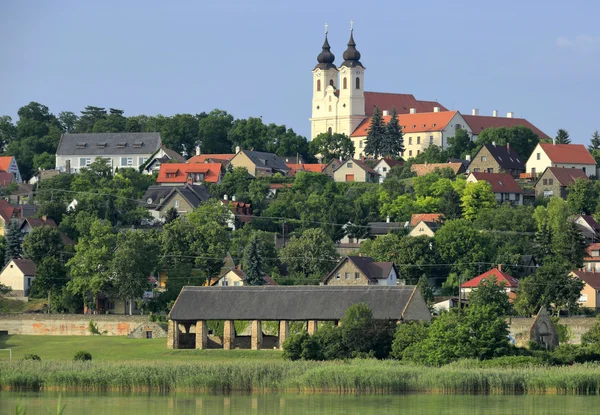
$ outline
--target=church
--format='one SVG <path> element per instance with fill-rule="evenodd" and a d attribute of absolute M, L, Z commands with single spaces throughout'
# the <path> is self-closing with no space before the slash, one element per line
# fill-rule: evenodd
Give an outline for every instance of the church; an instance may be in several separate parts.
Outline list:
<path fill-rule="evenodd" d="M 354 159 L 362 158 L 368 130 L 375 107 L 382 111 L 384 121 L 388 123 L 393 107 L 397 111 L 403 132 L 405 152 L 401 155 L 405 158 L 415 157 L 432 144 L 445 149 L 448 145 L 448 138 L 453 137 L 458 129 L 466 130 L 473 140 L 486 128 L 510 127 L 520 125 L 530 128 L 541 138 L 549 137 L 525 119 L 515 118 L 512 112 L 507 113 L 507 117 L 499 117 L 496 110 L 492 116 L 481 116 L 478 109 L 473 109 L 471 115 L 464 115 L 457 111 L 449 110 L 437 101 L 418 100 L 411 94 L 382 93 L 365 91 L 365 67 L 361 61 L 361 55 L 356 46 L 352 28 L 350 38 L 343 56 L 343 61 L 339 67 L 334 64 L 335 58 L 328 41 L 326 29 L 325 40 L 313 71 L 313 91 L 311 125 L 311 139 L 322 133 L 341 133 L 350 137 L 355 147 Z"/>

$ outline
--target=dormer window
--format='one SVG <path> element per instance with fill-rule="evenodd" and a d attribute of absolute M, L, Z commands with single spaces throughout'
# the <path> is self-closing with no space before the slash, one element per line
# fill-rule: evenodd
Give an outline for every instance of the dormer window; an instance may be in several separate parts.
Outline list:
<path fill-rule="evenodd" d="M 78 142 L 76 146 L 78 150 L 79 149 L 83 149 L 87 147 L 85 146 L 88 145 L 84 142 Z"/>
<path fill-rule="evenodd" d="M 97 148 L 102 148 L 100 149 L 106 148 L 107 144 L 106 142 L 98 142 L 97 144 Z"/>
<path fill-rule="evenodd" d="M 120 142 L 118 143 L 117 144 L 117 148 L 121 149 L 126 148 L 127 144 L 126 142 Z"/>
<path fill-rule="evenodd" d="M 152 204 L 152 198 L 148 198 L 147 200 L 147 204 Z"/>
<path fill-rule="evenodd" d="M 143 142 L 134 142 L 133 147 L 136 148 L 141 148 L 143 146 Z"/>

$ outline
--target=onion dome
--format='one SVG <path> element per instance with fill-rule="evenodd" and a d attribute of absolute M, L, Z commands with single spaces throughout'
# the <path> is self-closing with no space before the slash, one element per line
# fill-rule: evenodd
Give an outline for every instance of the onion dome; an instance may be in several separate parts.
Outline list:
<path fill-rule="evenodd" d="M 325 70 L 333 68 L 333 69 L 337 69 L 333 63 L 335 59 L 335 57 L 331 50 L 330 46 L 328 42 L 327 33 L 326 34 L 324 44 L 323 44 L 321 53 L 317 57 L 318 64 L 316 65 L 315 69 L 319 68 L 320 69 Z"/>
<path fill-rule="evenodd" d="M 353 30 L 351 30 L 351 34 L 350 39 L 347 45 L 348 47 L 343 54 L 344 61 L 341 66 L 350 67 L 350 68 L 359 67 L 364 67 L 360 61 L 361 56 L 360 52 L 356 48 L 356 44 L 353 38 Z"/>

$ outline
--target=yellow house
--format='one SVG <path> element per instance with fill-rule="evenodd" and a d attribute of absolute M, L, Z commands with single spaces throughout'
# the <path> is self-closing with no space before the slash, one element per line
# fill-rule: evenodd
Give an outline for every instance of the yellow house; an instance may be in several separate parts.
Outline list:
<path fill-rule="evenodd" d="M 245 272 L 239 269 L 240 268 L 236 268 L 229 271 L 222 276 L 217 280 L 210 285 L 214 286 L 242 286 L 246 285 Z M 264 285 L 278 285 L 270 276 L 263 275 Z"/>
<path fill-rule="evenodd" d="M 333 173 L 334 182 L 365 182 L 378 183 L 380 174 L 361 160 L 357 160 L 349 159 L 342 163 Z"/>
<path fill-rule="evenodd" d="M 284 161 L 274 154 L 270 153 L 244 150 L 239 150 L 236 154 L 230 161 L 230 165 L 234 168 L 239 167 L 244 167 L 252 177 L 270 176 L 276 173 L 279 173 L 285 176 L 292 170 L 286 165 Z"/>
<path fill-rule="evenodd" d="M 8 296 L 16 297 L 28 297 L 32 282 L 35 277 L 35 264 L 32 260 L 18 259 L 12 259 L 4 268 L 0 273 L 0 283 L 12 289 Z"/>
<path fill-rule="evenodd" d="M 345 256 L 335 267 L 322 281 L 322 285 L 375 285 L 394 286 L 398 284 L 398 274 L 394 265 L 392 262 L 375 262 L 372 258 L 363 256 Z"/>
<path fill-rule="evenodd" d="M 600 272 L 590 271 L 572 271 L 570 275 L 583 281 L 584 283 L 578 303 L 585 308 L 596 309 L 600 308 Z"/>

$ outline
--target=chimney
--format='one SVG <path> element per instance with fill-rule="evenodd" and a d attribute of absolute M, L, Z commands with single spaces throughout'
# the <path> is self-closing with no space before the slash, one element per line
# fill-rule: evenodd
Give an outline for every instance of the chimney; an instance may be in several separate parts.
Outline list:
<path fill-rule="evenodd" d="M 226 193 L 223 197 L 223 200 L 228 201 L 228 196 Z"/>
<path fill-rule="evenodd" d="M 501 273 L 502 271 L 502 264 L 498 264 L 497 267 L 497 268 Z"/>
<path fill-rule="evenodd" d="M 498 112 L 497 110 L 493 110 L 493 114 L 492 115 L 493 117 L 497 117 L 498 116 Z"/>
<path fill-rule="evenodd" d="M 416 112 L 416 108 L 410 108 L 410 114 L 415 114 Z"/>
<path fill-rule="evenodd" d="M 495 148 L 496 144 L 495 141 L 492 141 L 492 144 Z"/>
<path fill-rule="evenodd" d="M 506 147 L 508 152 L 510 153 L 510 144 L 508 143 L 507 142 Z"/>
<path fill-rule="evenodd" d="M 433 109 L 433 112 L 438 113 L 440 112 L 440 108 L 439 106 L 435 106 Z"/>
<path fill-rule="evenodd" d="M 507 114 L 507 118 L 512 118 L 514 117 L 514 113 L 512 112 L 508 112 Z"/>
<path fill-rule="evenodd" d="M 67 174 L 70 174 L 71 172 L 71 160 L 67 159 L 65 162 L 65 169 Z"/>
<path fill-rule="evenodd" d="M 472 115 L 474 116 L 478 116 L 479 114 L 479 109 L 472 109 Z"/>
<path fill-rule="evenodd" d="M 470 161 L 471 159 L 471 157 L 468 153 L 465 157 L 466 162 L 467 161 Z"/>
<path fill-rule="evenodd" d="M 40 218 L 44 221 L 47 221 L 47 215 L 44 215 Z"/>
<path fill-rule="evenodd" d="M 236 197 L 234 194 L 231 199 L 234 203 L 236 201 Z"/>
<path fill-rule="evenodd" d="M 390 216 L 387 216 L 386 219 L 386 223 L 390 223 Z"/>
<path fill-rule="evenodd" d="M 201 153 L 200 146 L 196 146 L 196 154 L 198 157 Z"/>
<path fill-rule="evenodd" d="M 236 152 L 236 154 L 240 152 L 241 148 L 240 150 L 240 146 L 236 146 L 235 150 Z"/>
<path fill-rule="evenodd" d="M 383 110 L 383 116 L 389 116 L 389 111 L 387 110 Z"/>

